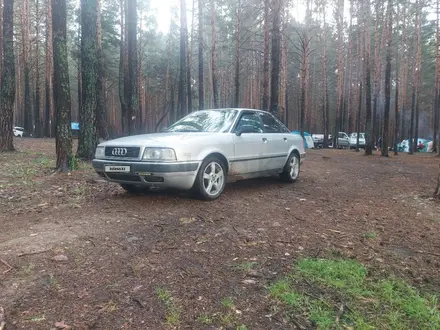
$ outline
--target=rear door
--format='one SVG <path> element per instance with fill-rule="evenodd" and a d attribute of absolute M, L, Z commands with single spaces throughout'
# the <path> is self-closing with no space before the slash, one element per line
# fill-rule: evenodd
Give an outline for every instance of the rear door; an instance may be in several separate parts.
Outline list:
<path fill-rule="evenodd" d="M 284 125 L 273 116 L 271 114 L 263 112 L 259 112 L 260 116 L 266 133 L 268 138 L 268 168 L 271 170 L 276 169 L 280 169 L 284 167 L 292 140 L 293 139 L 292 135 Z"/>
<path fill-rule="evenodd" d="M 267 157 L 268 145 L 268 140 L 267 135 L 264 131 L 259 115 L 253 111 L 243 111 L 241 114 L 233 131 L 234 135 L 234 156 L 231 160 L 231 165 L 230 174 L 233 175 L 247 174 L 259 172 L 267 170 L 267 165 L 268 161 Z M 253 130 L 253 133 L 244 133 L 239 136 L 234 134 L 243 126 L 252 126 Z"/>

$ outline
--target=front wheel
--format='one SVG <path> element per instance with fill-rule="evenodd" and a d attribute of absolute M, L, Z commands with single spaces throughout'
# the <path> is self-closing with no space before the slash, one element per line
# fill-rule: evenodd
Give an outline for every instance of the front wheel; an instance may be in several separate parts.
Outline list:
<path fill-rule="evenodd" d="M 289 157 L 283 170 L 283 171 L 280 176 L 283 181 L 288 182 L 294 182 L 298 179 L 300 171 L 300 159 L 299 155 L 295 152 L 293 152 Z"/>
<path fill-rule="evenodd" d="M 209 157 L 203 161 L 196 178 L 194 185 L 193 190 L 197 195 L 200 198 L 204 200 L 215 200 L 220 196 L 224 189 L 226 182 L 227 172 L 224 164 L 222 160 L 217 157 L 213 156 L 214 157 Z"/>

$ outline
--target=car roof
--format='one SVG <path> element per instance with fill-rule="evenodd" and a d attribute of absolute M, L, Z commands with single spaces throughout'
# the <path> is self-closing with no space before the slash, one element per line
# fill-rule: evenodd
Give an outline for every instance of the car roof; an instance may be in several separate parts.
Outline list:
<path fill-rule="evenodd" d="M 229 108 L 221 108 L 213 109 L 197 110 L 200 111 L 209 111 L 213 110 L 213 111 L 230 110 L 236 110 L 240 112 L 245 111 L 254 111 L 261 112 L 269 114 L 271 114 L 270 112 L 258 109 L 246 108 L 236 108 L 233 107 Z"/>

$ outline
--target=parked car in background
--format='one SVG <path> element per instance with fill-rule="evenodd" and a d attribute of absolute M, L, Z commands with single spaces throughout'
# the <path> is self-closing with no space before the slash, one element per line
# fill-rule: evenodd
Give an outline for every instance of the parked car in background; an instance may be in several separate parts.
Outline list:
<path fill-rule="evenodd" d="M 312 139 L 314 143 L 316 149 L 317 148 L 322 148 L 324 140 L 324 134 L 312 134 Z"/>
<path fill-rule="evenodd" d="M 349 148 L 350 144 L 349 140 L 349 136 L 344 132 L 339 132 L 338 135 L 337 143 L 337 147 L 338 149 L 343 148 Z"/>
<path fill-rule="evenodd" d="M 15 137 L 23 137 L 24 133 L 24 128 L 22 127 L 14 126 L 13 129 L 13 133 Z"/>
<path fill-rule="evenodd" d="M 357 140 L 357 133 L 355 132 L 350 134 L 349 141 L 350 149 L 352 149 L 356 148 Z M 365 133 L 359 133 L 359 148 L 365 148 Z"/>
<path fill-rule="evenodd" d="M 315 148 L 322 148 L 324 143 L 324 134 L 312 134 L 312 139 L 314 143 Z M 331 135 L 332 134 L 328 135 L 328 142 L 329 146 L 330 146 L 332 142 L 331 139 Z"/>
<path fill-rule="evenodd" d="M 93 166 L 96 172 L 107 180 L 119 183 L 126 191 L 136 193 L 152 187 L 174 188 L 194 191 L 201 199 L 214 200 L 221 195 L 227 181 L 231 181 L 264 176 L 279 175 L 284 182 L 295 182 L 299 176 L 300 165 L 305 159 L 304 141 L 301 136 L 292 133 L 277 119 L 268 112 L 248 109 L 217 109 L 193 112 L 172 125 L 162 133 L 131 136 L 103 142 L 97 146 Z"/>

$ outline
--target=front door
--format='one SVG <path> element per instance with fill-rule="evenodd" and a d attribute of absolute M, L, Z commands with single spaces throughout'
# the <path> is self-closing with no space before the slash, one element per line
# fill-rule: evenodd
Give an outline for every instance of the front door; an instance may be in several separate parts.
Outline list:
<path fill-rule="evenodd" d="M 234 157 L 231 161 L 230 175 L 238 175 L 255 173 L 267 170 L 267 151 L 268 141 L 267 134 L 264 133 L 263 127 L 258 114 L 255 112 L 243 112 L 235 128 L 234 133 L 240 131 L 245 127 L 247 132 L 240 135 L 241 136 L 234 135 Z"/>

